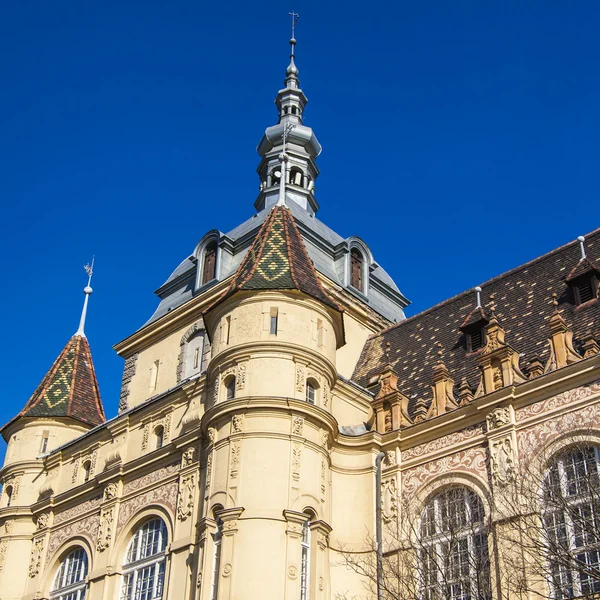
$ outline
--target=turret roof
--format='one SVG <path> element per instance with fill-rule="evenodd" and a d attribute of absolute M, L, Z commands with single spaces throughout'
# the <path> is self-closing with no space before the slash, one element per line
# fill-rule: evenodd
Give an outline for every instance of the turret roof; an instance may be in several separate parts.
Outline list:
<path fill-rule="evenodd" d="M 287 206 L 280 205 L 273 208 L 261 227 L 226 291 L 210 306 L 205 310 L 205 314 L 235 292 L 243 290 L 298 290 L 341 312 L 340 307 L 328 296 L 320 282 L 293 217 Z"/>
<path fill-rule="evenodd" d="M 94 427 L 106 421 L 100 395 L 89 344 L 85 336 L 81 335 L 74 335 L 67 343 L 40 384 L 23 409 L 12 422 L 21 417 L 68 417 Z"/>

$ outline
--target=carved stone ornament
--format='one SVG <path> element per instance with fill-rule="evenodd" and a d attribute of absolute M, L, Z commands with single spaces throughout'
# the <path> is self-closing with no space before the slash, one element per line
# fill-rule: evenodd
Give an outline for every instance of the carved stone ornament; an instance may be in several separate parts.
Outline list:
<path fill-rule="evenodd" d="M 205 489 L 206 497 L 208 497 L 210 488 L 212 473 L 212 469 L 213 455 L 211 451 L 207 457 L 206 475 L 205 484 Z"/>
<path fill-rule="evenodd" d="M 117 496 L 118 491 L 118 487 L 116 483 L 112 482 L 107 485 L 104 490 L 104 499 L 105 501 L 109 501 L 115 499 Z"/>
<path fill-rule="evenodd" d="M 95 543 L 99 526 L 99 513 L 95 513 L 87 516 L 58 528 L 54 528 L 50 535 L 48 546 L 48 556 L 52 556 L 57 549 L 67 540 L 77 536 L 85 537 L 91 544 Z M 54 524 L 56 527 L 56 518 Z"/>
<path fill-rule="evenodd" d="M 327 408 L 329 403 L 330 393 L 329 383 L 326 381 L 324 381 L 322 387 L 323 393 L 322 391 L 323 404 L 325 408 Z"/>
<path fill-rule="evenodd" d="M 195 451 L 194 447 L 188 447 L 182 454 L 182 467 L 185 467 L 190 465 L 193 464 L 195 457 Z"/>
<path fill-rule="evenodd" d="M 232 432 L 235 433 L 241 433 L 243 430 L 243 419 L 244 419 L 243 415 L 234 415 L 232 419 Z"/>
<path fill-rule="evenodd" d="M 29 571 L 29 576 L 32 578 L 36 576 L 40 571 L 42 563 L 43 554 L 44 548 L 44 537 L 40 537 L 35 539 L 34 538 L 30 560 Z"/>
<path fill-rule="evenodd" d="M 7 552 L 8 546 L 8 542 L 9 541 L 4 540 L 0 541 L 0 574 L 3 571 Z"/>
<path fill-rule="evenodd" d="M 327 462 L 324 457 L 323 459 L 322 457 L 321 466 L 320 486 L 321 490 L 322 500 L 323 502 L 326 490 L 326 482 L 327 466 Z"/>
<path fill-rule="evenodd" d="M 304 392 L 305 388 L 306 375 L 304 367 L 301 365 L 297 365 L 296 370 L 296 390 L 299 392 Z"/>
<path fill-rule="evenodd" d="M 214 383 L 213 392 L 213 399 L 215 405 L 218 402 L 219 398 L 220 380 L 220 376 L 216 375 Z"/>
<path fill-rule="evenodd" d="M 241 450 L 240 441 L 235 441 L 231 443 L 230 466 L 230 474 L 231 478 L 236 478 L 238 474 L 240 461 L 240 456 Z"/>
<path fill-rule="evenodd" d="M 151 504 L 159 504 L 166 507 L 170 514 L 174 514 L 177 498 L 178 486 L 176 480 L 157 487 L 150 489 L 144 493 L 138 495 L 121 504 L 119 511 L 116 530 L 121 531 L 127 522 L 137 513 L 142 509 Z"/>
<path fill-rule="evenodd" d="M 76 484 L 77 482 L 79 470 L 79 458 L 77 457 L 73 459 L 73 465 L 72 478 L 71 480 L 72 484 Z"/>
<path fill-rule="evenodd" d="M 329 440 L 329 434 L 326 430 L 322 429 L 320 431 L 320 442 L 322 447 L 327 449 Z"/>
<path fill-rule="evenodd" d="M 232 571 L 232 567 L 231 563 L 226 563 L 223 568 L 223 577 L 228 577 L 231 575 Z"/>
<path fill-rule="evenodd" d="M 195 476 L 193 473 L 181 478 L 179 486 L 177 509 L 177 518 L 182 522 L 192 515 L 194 503 L 194 495 L 196 483 Z"/>
<path fill-rule="evenodd" d="M 13 530 L 14 521 L 12 520 L 6 520 L 4 524 L 4 533 L 7 535 L 11 534 Z"/>
<path fill-rule="evenodd" d="M 100 517 L 100 521 L 96 545 L 97 551 L 102 552 L 108 548 L 112 540 L 114 516 L 114 507 L 102 510 Z"/>
<path fill-rule="evenodd" d="M 299 480 L 300 476 L 301 460 L 302 448 L 300 444 L 294 444 L 292 451 L 292 476 L 295 481 Z"/>
<path fill-rule="evenodd" d="M 37 518 L 36 522 L 37 530 L 45 529 L 48 525 L 49 519 L 49 513 L 41 513 Z"/>
<path fill-rule="evenodd" d="M 488 414 L 486 418 L 487 430 L 490 431 L 501 427 L 509 424 L 511 420 L 510 417 L 510 411 L 508 407 L 498 407 Z"/>
<path fill-rule="evenodd" d="M 246 365 L 242 364 L 237 367 L 236 384 L 236 388 L 238 391 L 244 389 L 246 380 Z"/>
<path fill-rule="evenodd" d="M 301 417 L 293 417 L 292 422 L 292 433 L 296 435 L 302 436 L 303 432 L 304 419 Z"/>
<path fill-rule="evenodd" d="M 398 511 L 397 484 L 395 476 L 382 481 L 382 514 L 385 522 L 389 522 L 397 519 Z"/>
<path fill-rule="evenodd" d="M 149 437 L 150 433 L 150 423 L 146 423 L 143 428 L 142 439 L 141 449 L 144 451 L 148 448 Z"/>
<path fill-rule="evenodd" d="M 509 436 L 502 439 L 492 441 L 490 445 L 491 451 L 491 469 L 493 482 L 502 487 L 507 485 L 513 481 L 515 477 L 515 473 L 514 454 L 511 437 Z"/>
<path fill-rule="evenodd" d="M 216 428 L 209 427 L 207 433 L 210 444 L 214 444 L 216 440 L 217 432 Z"/>
<path fill-rule="evenodd" d="M 298 570 L 296 566 L 294 565 L 290 565 L 288 568 L 288 576 L 292 579 L 296 579 L 298 574 Z"/>
<path fill-rule="evenodd" d="M 384 462 L 386 466 L 392 466 L 396 465 L 396 455 L 394 451 L 389 451 L 385 453 L 385 455 Z"/>

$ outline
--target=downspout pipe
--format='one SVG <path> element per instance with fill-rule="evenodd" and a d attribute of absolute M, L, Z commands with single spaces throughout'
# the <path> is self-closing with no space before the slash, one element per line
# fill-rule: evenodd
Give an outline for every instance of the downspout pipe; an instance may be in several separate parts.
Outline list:
<path fill-rule="evenodd" d="M 375 461 L 376 469 L 376 533 L 377 555 L 377 600 L 383 600 L 383 551 L 382 528 L 382 499 L 381 495 L 382 475 L 382 462 L 385 457 L 385 452 L 380 452 L 377 456 Z"/>

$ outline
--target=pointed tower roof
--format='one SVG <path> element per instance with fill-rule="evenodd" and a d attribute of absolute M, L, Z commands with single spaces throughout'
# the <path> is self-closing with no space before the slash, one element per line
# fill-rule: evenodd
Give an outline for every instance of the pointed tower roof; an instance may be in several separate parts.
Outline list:
<path fill-rule="evenodd" d="M 93 291 L 90 285 L 93 269 L 93 265 L 86 265 L 85 269 L 88 276 L 88 283 L 84 290 L 85 298 L 78 330 L 69 340 L 21 412 L 1 429 L 3 434 L 7 427 L 22 417 L 35 418 L 70 418 L 93 427 L 105 422 L 106 418 L 100 396 L 98 384 L 92 359 L 90 347 L 84 332 L 89 297 Z"/>
<path fill-rule="evenodd" d="M 17 417 L 69 417 L 88 425 L 95 426 L 105 422 L 105 416 L 93 363 L 89 344 L 85 336 L 75 334 L 68 342 L 53 364 L 48 372 L 23 409 Z"/>
<path fill-rule="evenodd" d="M 288 207 L 283 205 L 278 205 L 273 208 L 261 227 L 226 291 L 211 305 L 204 311 L 205 315 L 226 299 L 238 291 L 247 290 L 298 290 L 318 300 L 336 311 L 341 312 L 341 308 L 326 293 L 319 280 L 293 217 Z"/>

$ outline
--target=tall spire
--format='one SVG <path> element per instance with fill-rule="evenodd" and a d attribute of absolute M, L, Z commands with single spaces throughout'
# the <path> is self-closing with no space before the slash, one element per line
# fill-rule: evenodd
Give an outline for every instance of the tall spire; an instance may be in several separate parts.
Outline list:
<path fill-rule="evenodd" d="M 94 262 L 94 256 L 91 263 L 84 266 L 84 268 L 88 276 L 88 281 L 87 286 L 83 289 L 85 296 L 82 312 L 80 319 L 79 327 L 75 335 L 78 336 L 85 337 L 84 329 L 87 312 L 89 297 L 93 291 L 90 284 L 92 279 Z"/>
<path fill-rule="evenodd" d="M 257 149 L 262 158 L 258 171 L 261 180 L 259 195 L 255 203 L 256 210 L 261 210 L 275 204 L 284 205 L 292 201 L 313 215 L 318 210 L 318 204 L 314 195 L 315 180 L 319 172 L 314 161 L 321 152 L 321 147 L 311 128 L 307 127 L 303 124 L 303 117 L 307 99 L 300 87 L 295 51 L 296 43 L 295 30 L 299 15 L 291 11 L 292 27 L 290 61 L 286 70 L 285 87 L 278 92 L 275 102 L 279 115 L 278 125 L 267 128 Z"/>

